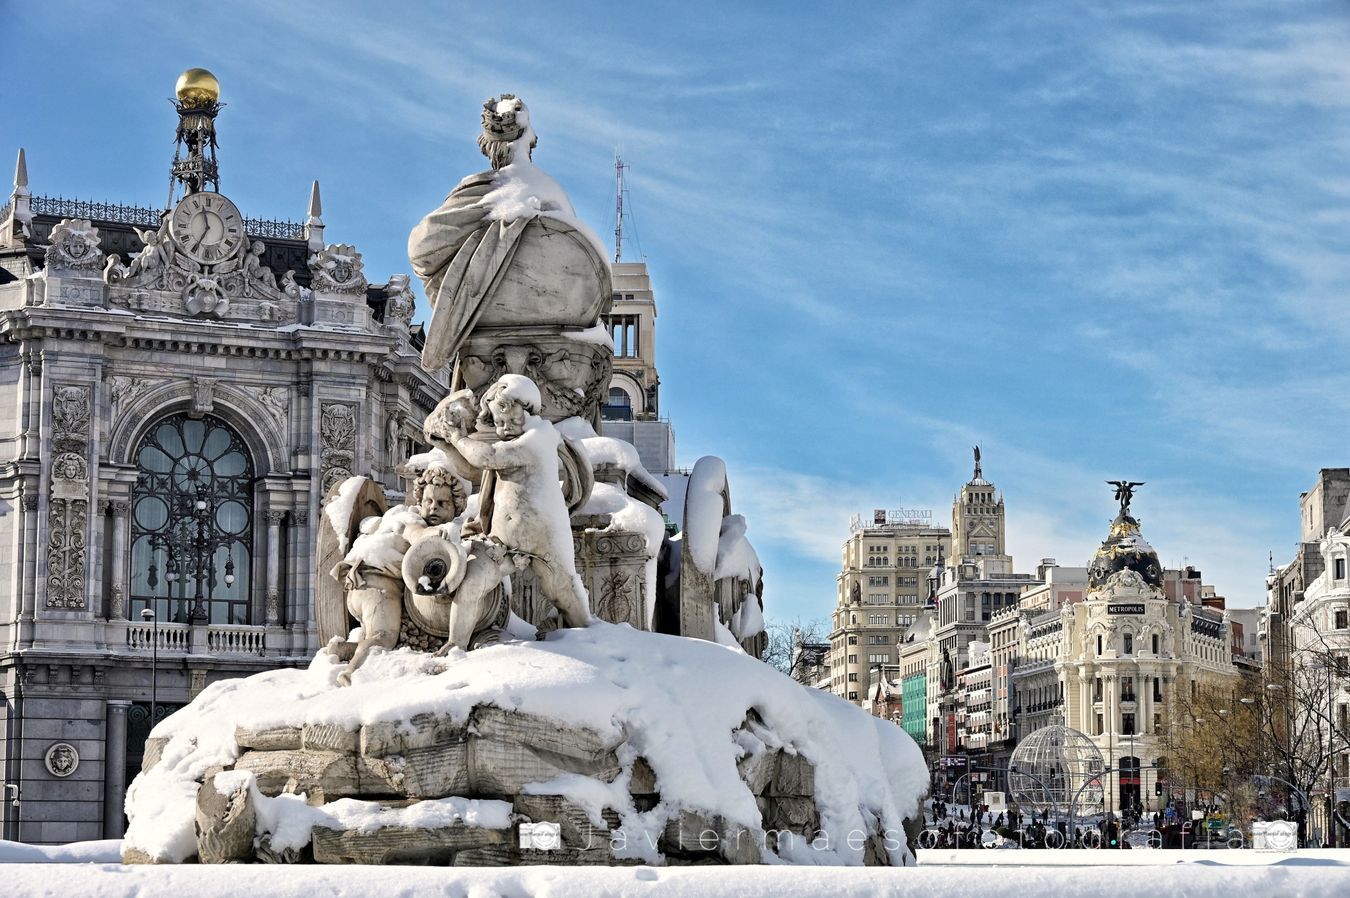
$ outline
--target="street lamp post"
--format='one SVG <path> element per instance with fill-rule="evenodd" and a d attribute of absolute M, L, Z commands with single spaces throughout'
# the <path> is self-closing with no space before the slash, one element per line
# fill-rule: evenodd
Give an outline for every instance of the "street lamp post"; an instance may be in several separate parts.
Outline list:
<path fill-rule="evenodd" d="M 153 609 L 147 607 L 141 611 L 141 617 L 152 625 L 152 640 L 151 699 L 150 727 L 153 731 L 157 714 L 157 659 L 158 637 L 157 617 Z"/>

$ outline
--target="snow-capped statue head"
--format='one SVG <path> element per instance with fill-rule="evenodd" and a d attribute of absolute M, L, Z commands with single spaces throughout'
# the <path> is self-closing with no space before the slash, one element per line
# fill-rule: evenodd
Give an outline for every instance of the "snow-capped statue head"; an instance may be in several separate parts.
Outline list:
<path fill-rule="evenodd" d="M 483 132 L 478 139 L 479 148 L 489 160 L 493 169 L 498 170 L 518 160 L 518 155 L 522 150 L 527 161 L 531 158 L 531 152 L 537 143 L 537 137 L 530 124 L 529 112 L 523 101 L 510 94 L 502 94 L 500 98 L 490 98 L 485 102 L 482 117 Z"/>
<path fill-rule="evenodd" d="M 429 525 L 435 526 L 449 522 L 462 513 L 467 503 L 467 491 L 464 481 L 438 461 L 427 466 L 417 479 L 414 487 L 417 504 L 424 521 Z"/>
<path fill-rule="evenodd" d="M 524 431 L 528 416 L 539 414 L 542 407 L 542 396 L 536 384 L 530 378 L 517 374 L 504 374 L 484 393 L 478 422 L 493 428 L 501 439 L 512 439 L 521 435 Z"/>

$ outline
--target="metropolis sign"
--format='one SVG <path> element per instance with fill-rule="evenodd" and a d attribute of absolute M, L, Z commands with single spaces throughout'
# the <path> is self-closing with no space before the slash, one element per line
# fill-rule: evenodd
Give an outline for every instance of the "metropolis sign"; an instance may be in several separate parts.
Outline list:
<path fill-rule="evenodd" d="M 1118 614 L 1137 614 L 1141 615 L 1145 613 L 1145 605 L 1142 603 L 1113 603 L 1108 605 L 1108 613 L 1113 615 Z"/>

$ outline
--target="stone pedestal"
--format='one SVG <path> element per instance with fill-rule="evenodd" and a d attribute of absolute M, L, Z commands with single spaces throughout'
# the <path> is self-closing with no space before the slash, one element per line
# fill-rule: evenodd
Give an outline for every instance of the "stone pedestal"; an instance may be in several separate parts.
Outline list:
<path fill-rule="evenodd" d="M 483 393 L 504 374 L 521 374 L 538 384 L 543 402 L 542 417 L 555 422 L 574 415 L 595 423 L 612 373 L 612 348 L 609 343 L 577 338 L 582 330 L 560 331 L 555 327 L 478 327 L 461 346 L 455 372 L 454 388 L 467 387 L 480 399 Z"/>

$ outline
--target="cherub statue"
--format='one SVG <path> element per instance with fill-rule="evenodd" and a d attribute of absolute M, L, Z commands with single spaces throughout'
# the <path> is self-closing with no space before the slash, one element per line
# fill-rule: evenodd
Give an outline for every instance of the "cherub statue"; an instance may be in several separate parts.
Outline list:
<path fill-rule="evenodd" d="M 359 524 L 361 533 L 332 573 L 346 587 L 346 608 L 361 625 L 361 637 L 350 657 L 347 667 L 339 676 L 339 683 L 349 685 L 351 676 L 375 647 L 391 649 L 396 645 L 402 622 L 404 599 L 404 560 L 414 542 L 431 541 L 447 544 L 447 551 L 455 551 L 452 543 L 458 540 L 458 528 L 446 528 L 464 509 L 467 499 L 462 482 L 444 467 L 436 465 L 428 467 L 418 479 L 414 489 L 415 507 L 396 506 L 378 517 L 368 517 Z"/>
<path fill-rule="evenodd" d="M 464 526 L 465 536 L 480 533 L 501 546 L 519 567 L 530 566 L 536 575 L 540 593 L 557 608 L 565 627 L 584 627 L 589 623 L 589 597 L 576 571 L 568 505 L 560 480 L 559 451 L 564 439 L 550 422 L 539 416 L 543 400 L 535 383 L 523 375 L 505 374 L 487 389 L 477 410 L 468 390 L 449 395 L 426 420 L 425 432 L 431 441 L 481 472 L 478 518 Z"/>
<path fill-rule="evenodd" d="M 412 506 L 398 506 L 364 518 L 350 549 L 330 574 L 343 585 L 346 610 L 361 626 L 361 638 L 357 643 L 335 642 L 329 648 L 348 665 L 339 675 L 339 684 L 350 685 L 352 673 L 361 666 L 374 648 L 395 648 L 406 616 L 422 631 L 447 638 L 440 655 L 455 647 L 465 650 L 494 640 L 507 619 L 505 601 L 496 587 L 516 565 L 499 544 L 484 538 L 461 540 L 462 517 L 468 503 L 464 481 L 443 465 L 433 462 L 422 471 L 414 486 Z"/>
<path fill-rule="evenodd" d="M 157 231 L 149 229 L 133 228 L 145 247 L 132 257 L 129 264 L 125 266 L 121 265 L 117 255 L 110 253 L 105 267 L 104 280 L 110 284 L 120 283 L 167 269 L 174 259 L 176 246 L 167 233 L 167 224 Z"/>
<path fill-rule="evenodd" d="M 243 272 L 247 280 L 254 281 L 273 290 L 278 289 L 274 273 L 262 260 L 266 249 L 264 242 L 255 239 L 243 256 L 242 263 Z"/>

